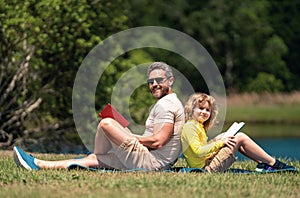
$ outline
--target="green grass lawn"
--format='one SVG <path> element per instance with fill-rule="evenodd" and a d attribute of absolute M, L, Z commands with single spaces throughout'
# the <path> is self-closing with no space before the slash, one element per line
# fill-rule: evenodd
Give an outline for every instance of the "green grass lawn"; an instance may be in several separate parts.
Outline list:
<path fill-rule="evenodd" d="M 174 198 L 189 197 L 259 197 L 263 198 L 276 197 L 300 197 L 300 179 L 299 174 L 292 173 L 260 174 L 240 174 L 226 173 L 218 174 L 196 173 L 185 173 L 147 172 L 132 172 L 128 173 L 120 172 L 110 173 L 96 172 L 81 170 L 51 170 L 29 171 L 16 167 L 13 161 L 12 152 L 4 151 L 0 151 L 0 197 L 99 197 L 170 197 Z M 79 157 L 76 155 L 64 155 L 34 154 L 40 158 L 52 160 L 55 159 L 62 159 L 74 157 Z M 233 168 L 240 168 L 252 170 L 255 168 L 256 164 L 250 161 L 243 161 L 234 163 Z M 185 162 L 180 159 L 175 166 L 185 166 Z M 300 162 L 288 162 L 300 169 Z"/>

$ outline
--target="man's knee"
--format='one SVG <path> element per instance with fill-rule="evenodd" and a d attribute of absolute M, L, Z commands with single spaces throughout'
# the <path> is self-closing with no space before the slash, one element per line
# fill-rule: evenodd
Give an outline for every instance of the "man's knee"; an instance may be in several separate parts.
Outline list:
<path fill-rule="evenodd" d="M 98 125 L 98 130 L 101 129 L 102 129 L 106 130 L 112 126 L 113 126 L 113 124 L 114 120 L 111 118 L 105 118 L 101 120 Z"/>

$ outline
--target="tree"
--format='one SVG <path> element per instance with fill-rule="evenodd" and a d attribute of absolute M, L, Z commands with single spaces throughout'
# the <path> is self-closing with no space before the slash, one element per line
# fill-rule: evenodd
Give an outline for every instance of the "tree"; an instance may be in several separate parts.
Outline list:
<path fill-rule="evenodd" d="M 0 17 L 0 43 L 1 41 L 0 50 L 0 96 L 0 147 L 5 148 L 11 145 L 16 137 L 24 135 L 25 123 L 27 116 L 40 106 L 42 99 L 36 92 L 37 91 L 32 84 L 34 83 L 38 83 L 37 74 L 32 67 L 32 60 L 36 52 L 36 47 L 33 45 L 32 38 L 38 36 L 34 29 L 33 32 L 31 28 L 35 26 L 35 21 L 33 17 L 26 12 L 29 5 L 25 3 L 23 7 L 16 1 L 10 1 L 9 3 L 5 2 L 0 3 L 1 14 Z"/>
<path fill-rule="evenodd" d="M 294 55 L 293 64 L 287 65 L 286 59 L 289 57 L 287 43 L 291 46 L 297 46 L 296 42 L 287 42 L 290 40 L 297 41 L 297 16 L 295 10 L 297 3 L 282 2 L 274 1 L 231 1 L 229 2 L 224 0 L 198 1 L 185 0 L 167 1 L 162 2 L 143 0 L 136 4 L 134 0 L 131 5 L 138 12 L 130 13 L 129 20 L 136 25 L 157 25 L 171 27 L 182 31 L 190 35 L 201 43 L 209 52 L 215 61 L 223 76 L 228 91 L 246 91 L 248 84 L 252 82 L 257 76 L 259 72 L 271 73 L 277 79 L 283 82 L 285 86 L 283 90 L 290 90 L 291 84 L 293 80 L 297 79 L 291 71 L 297 71 L 295 61 L 296 55 Z M 182 71 L 187 73 L 187 76 L 191 79 L 196 79 L 200 75 L 184 67 Z M 195 86 L 196 91 L 203 90 L 203 83 L 198 83 L 198 80 L 191 80 Z M 295 23 L 286 27 L 285 23 L 279 21 L 286 20 L 288 15 L 288 24 Z M 291 35 L 288 33 L 292 33 L 292 37 L 288 38 L 283 35 Z M 290 14 L 286 14 L 287 10 L 292 10 Z M 274 10 L 280 13 L 274 15 Z M 178 59 L 174 58 L 176 63 L 179 63 Z"/>
<path fill-rule="evenodd" d="M 299 11 L 300 1 L 270 1 L 271 5 L 269 17 L 270 22 L 275 31 L 284 41 L 288 48 L 288 52 L 284 54 L 283 60 L 286 64 L 291 72 L 290 76 L 288 80 L 284 80 L 285 87 L 287 91 L 298 90 L 300 89 L 300 67 L 299 58 L 300 44 L 299 46 L 300 40 L 299 34 L 300 32 L 300 24 L 299 26 L 300 16 Z"/>
<path fill-rule="evenodd" d="M 27 144 L 30 139 L 35 143 L 49 141 L 56 146 L 40 148 L 40 150 L 55 152 L 59 146 L 59 142 L 70 136 L 76 139 L 77 136 L 72 117 L 72 88 L 76 72 L 85 56 L 98 43 L 111 34 L 127 28 L 125 24 L 127 18 L 125 13 L 127 9 L 122 8 L 122 1 L 118 1 L 113 4 L 109 1 L 77 1 L 25 0 L 21 4 L 18 0 L 0 2 L 1 15 L 0 48 L 2 56 L 0 62 L 1 73 L 0 77 L 1 109 L 0 113 L 1 119 L 0 126 L 2 147 L 6 148 L 15 142 Z M 105 84 L 109 87 L 114 85 Z"/>
<path fill-rule="evenodd" d="M 266 1 L 245 1 L 237 3 L 236 1 L 227 2 L 220 0 L 213 0 L 208 2 L 205 6 L 195 7 L 190 11 L 188 16 L 183 20 L 183 24 L 187 31 L 203 43 L 214 58 L 222 73 L 228 90 L 235 89 L 239 91 L 244 91 L 249 83 L 256 77 L 257 73 L 262 71 L 274 74 L 276 78 L 283 80 L 288 80 L 290 73 L 283 60 L 283 55 L 287 52 L 287 48 L 283 40 L 276 34 L 268 19 L 270 3 Z"/>

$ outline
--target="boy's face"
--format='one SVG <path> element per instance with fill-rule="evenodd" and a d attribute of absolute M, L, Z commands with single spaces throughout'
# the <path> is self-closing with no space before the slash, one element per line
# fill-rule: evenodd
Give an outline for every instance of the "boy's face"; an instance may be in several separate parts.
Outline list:
<path fill-rule="evenodd" d="M 204 102 L 197 107 L 193 109 L 193 119 L 203 124 L 206 121 L 210 118 L 211 113 L 211 109 L 210 105 L 208 101 L 206 101 Z"/>
<path fill-rule="evenodd" d="M 165 71 L 160 69 L 157 69 L 150 72 L 149 77 L 147 81 L 149 86 L 150 91 L 155 98 L 158 99 L 159 99 L 168 94 L 169 94 L 170 87 L 171 85 L 171 81 L 170 83 L 171 78 L 168 79 L 165 74 Z"/>

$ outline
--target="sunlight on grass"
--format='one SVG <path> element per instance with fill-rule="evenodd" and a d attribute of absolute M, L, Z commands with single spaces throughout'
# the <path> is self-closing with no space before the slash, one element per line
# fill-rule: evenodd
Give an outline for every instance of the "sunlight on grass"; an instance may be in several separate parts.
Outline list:
<path fill-rule="evenodd" d="M 30 171 L 24 170 L 16 167 L 13 161 L 12 152 L 1 151 L 0 164 L 0 187 L 1 185 L 0 197 L 175 197 L 205 197 L 213 195 L 213 197 L 300 197 L 299 187 L 300 181 L 299 174 L 288 173 L 274 174 L 239 174 L 225 173 L 217 174 L 195 173 L 177 173 L 173 172 L 169 173 L 161 172 L 134 172 L 126 173 L 122 172 L 108 173 L 79 170 L 52 170 Z M 256 167 L 256 163 L 249 161 L 237 162 L 232 167 L 252 170 Z M 73 157 L 77 155 L 52 155 L 36 154 L 45 159 L 59 159 Z M 179 159 L 175 166 L 185 166 L 185 160 Z M 300 168 L 299 162 L 292 162 L 296 167 Z"/>

